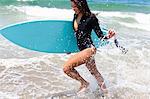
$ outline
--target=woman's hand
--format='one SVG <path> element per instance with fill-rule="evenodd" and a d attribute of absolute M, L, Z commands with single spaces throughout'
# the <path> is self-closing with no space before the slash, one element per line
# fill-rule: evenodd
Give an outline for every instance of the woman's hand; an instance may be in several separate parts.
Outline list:
<path fill-rule="evenodd" d="M 114 30 L 110 29 L 108 32 L 108 34 L 107 38 L 109 39 L 113 37 L 114 35 L 115 37 L 116 32 Z"/>

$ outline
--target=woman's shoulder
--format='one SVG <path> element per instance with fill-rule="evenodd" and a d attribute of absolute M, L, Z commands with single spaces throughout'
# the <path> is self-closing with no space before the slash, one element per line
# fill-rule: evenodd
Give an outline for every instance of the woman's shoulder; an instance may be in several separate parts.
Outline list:
<path fill-rule="evenodd" d="M 96 18 L 96 14 L 92 13 L 90 15 L 91 18 Z"/>
<path fill-rule="evenodd" d="M 83 15 L 87 18 L 96 18 L 96 15 L 93 13 L 90 13 Z"/>
<path fill-rule="evenodd" d="M 92 13 L 91 12 L 90 18 L 93 20 L 98 20 L 96 16 L 96 14 Z"/>
<path fill-rule="evenodd" d="M 96 17 L 96 16 L 93 12 L 92 14 L 91 12 L 90 17 Z"/>

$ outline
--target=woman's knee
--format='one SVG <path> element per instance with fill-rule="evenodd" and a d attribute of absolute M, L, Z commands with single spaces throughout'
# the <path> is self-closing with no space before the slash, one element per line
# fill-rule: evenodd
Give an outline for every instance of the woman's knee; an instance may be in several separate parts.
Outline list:
<path fill-rule="evenodd" d="M 65 67 L 63 69 L 64 73 L 66 73 L 66 75 L 69 71 L 69 69 Z"/>
<path fill-rule="evenodd" d="M 64 64 L 63 69 L 64 73 L 68 74 L 73 68 L 73 67 L 67 64 Z"/>

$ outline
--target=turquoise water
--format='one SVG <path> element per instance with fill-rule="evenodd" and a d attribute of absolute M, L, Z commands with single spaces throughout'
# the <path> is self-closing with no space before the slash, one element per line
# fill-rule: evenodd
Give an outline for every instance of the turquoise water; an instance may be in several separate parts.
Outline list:
<path fill-rule="evenodd" d="M 120 10 L 118 11 L 134 12 L 140 12 L 149 13 L 150 11 L 150 1 L 148 0 L 129 0 L 131 1 L 127 0 L 88 0 L 88 4 L 89 4 L 91 9 L 94 10 L 112 11 L 116 11 Z M 1 6 L 7 5 L 24 6 L 26 5 L 33 6 L 50 7 L 49 8 L 53 7 L 60 8 L 65 8 L 70 9 L 70 4 L 69 0 L 1 0 L 0 3 Z"/>

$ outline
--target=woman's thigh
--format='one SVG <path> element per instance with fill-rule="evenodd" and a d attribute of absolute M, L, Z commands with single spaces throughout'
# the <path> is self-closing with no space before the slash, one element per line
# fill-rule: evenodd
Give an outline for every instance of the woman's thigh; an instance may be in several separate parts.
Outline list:
<path fill-rule="evenodd" d="M 87 48 L 81 51 L 70 57 L 66 63 L 63 65 L 66 66 L 76 67 L 89 61 L 92 56 L 93 56 L 94 53 L 95 55 L 96 49 L 94 47 L 92 48 Z"/>

